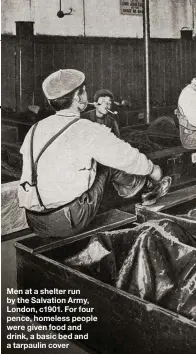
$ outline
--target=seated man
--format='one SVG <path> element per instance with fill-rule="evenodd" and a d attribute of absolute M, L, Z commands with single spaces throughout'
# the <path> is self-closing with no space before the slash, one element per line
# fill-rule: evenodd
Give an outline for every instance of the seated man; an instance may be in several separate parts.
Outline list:
<path fill-rule="evenodd" d="M 118 125 L 115 119 L 109 111 L 110 111 L 112 104 L 112 102 L 114 99 L 113 93 L 106 89 L 102 89 L 102 90 L 97 91 L 94 96 L 94 100 L 96 108 L 83 114 L 82 117 L 83 118 L 90 120 L 93 122 L 97 122 L 97 123 L 106 125 L 117 137 L 120 137 L 120 133 Z"/>
<path fill-rule="evenodd" d="M 69 69 L 57 71 L 46 78 L 43 83 L 43 92 L 56 113 L 35 124 L 28 132 L 20 151 L 23 156 L 23 170 L 20 182 L 19 193 L 19 204 L 26 209 L 27 220 L 30 227 L 40 236 L 53 237 L 69 237 L 77 234 L 83 230 L 94 218 L 102 201 L 106 186 L 109 180 L 113 183 L 114 187 L 122 197 L 129 198 L 137 194 L 149 181 L 157 185 L 162 177 L 162 172 L 159 166 L 155 165 L 143 154 L 125 142 L 119 139 L 105 126 L 80 118 L 80 114 L 86 107 L 88 101 L 85 85 L 85 75 L 80 71 Z"/>
<path fill-rule="evenodd" d="M 190 149 L 196 148 L 196 78 L 194 78 L 191 83 L 192 84 L 187 85 L 182 91 L 179 97 L 178 104 L 178 108 L 176 112 L 179 120 L 180 133 L 180 137 L 182 144 L 185 148 Z"/>

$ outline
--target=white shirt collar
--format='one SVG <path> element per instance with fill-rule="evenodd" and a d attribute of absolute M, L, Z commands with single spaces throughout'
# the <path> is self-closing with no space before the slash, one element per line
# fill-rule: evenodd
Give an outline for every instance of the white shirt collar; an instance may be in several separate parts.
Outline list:
<path fill-rule="evenodd" d="M 59 111 L 58 112 L 57 110 L 56 115 L 68 117 L 73 117 L 80 118 L 80 113 L 78 112 L 79 113 L 74 112 L 70 109 L 64 109 Z"/>

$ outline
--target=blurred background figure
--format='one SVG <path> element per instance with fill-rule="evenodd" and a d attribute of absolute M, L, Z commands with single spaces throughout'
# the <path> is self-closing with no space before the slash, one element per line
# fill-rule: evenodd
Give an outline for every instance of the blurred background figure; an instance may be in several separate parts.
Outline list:
<path fill-rule="evenodd" d="M 187 85 L 182 91 L 179 97 L 178 104 L 178 108 L 176 111 L 177 116 L 179 120 L 180 133 L 180 137 L 182 144 L 185 148 L 190 149 L 196 148 L 196 78 L 193 78 L 193 79 L 190 84 Z"/>
<path fill-rule="evenodd" d="M 111 110 L 113 99 L 114 101 L 114 96 L 112 92 L 106 89 L 102 89 L 97 91 L 94 96 L 94 101 L 95 109 L 89 111 L 85 113 L 83 113 L 82 118 L 84 118 L 96 123 L 103 124 L 109 128 L 110 128 L 112 133 L 113 133 L 118 137 L 120 137 L 120 133 L 118 124 L 115 118 L 117 117 L 116 112 L 112 112 Z"/>

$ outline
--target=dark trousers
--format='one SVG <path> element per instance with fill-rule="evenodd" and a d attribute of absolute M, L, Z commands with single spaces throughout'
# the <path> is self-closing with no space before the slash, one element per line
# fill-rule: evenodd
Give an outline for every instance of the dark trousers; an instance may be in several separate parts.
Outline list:
<path fill-rule="evenodd" d="M 66 238 L 78 234 L 84 230 L 94 218 L 98 211 L 100 205 L 102 201 L 105 189 L 109 181 L 112 182 L 119 195 L 125 198 L 130 198 L 137 194 L 143 187 L 146 181 L 146 176 L 129 175 L 124 172 L 106 167 L 107 166 L 98 165 L 97 175 L 91 188 L 80 196 L 70 203 L 57 209 L 48 212 L 40 213 L 26 210 L 27 221 L 30 228 L 40 236 L 45 237 L 59 237 Z"/>

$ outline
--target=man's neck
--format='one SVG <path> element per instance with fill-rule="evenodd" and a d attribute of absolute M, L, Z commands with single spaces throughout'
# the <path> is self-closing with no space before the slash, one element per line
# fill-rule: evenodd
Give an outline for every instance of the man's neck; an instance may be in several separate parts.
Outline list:
<path fill-rule="evenodd" d="M 76 115 L 80 115 L 80 111 L 78 107 L 79 106 L 72 105 L 69 109 L 70 112 Z"/>
<path fill-rule="evenodd" d="M 105 116 L 105 115 L 96 110 L 96 116 L 99 118 L 104 118 Z"/>
<path fill-rule="evenodd" d="M 70 107 L 70 108 L 62 110 L 61 109 L 58 113 L 57 111 L 57 115 L 62 115 L 60 114 L 67 116 L 73 116 L 80 117 L 80 113 L 79 110 L 75 109 L 72 108 L 74 107 Z"/>

